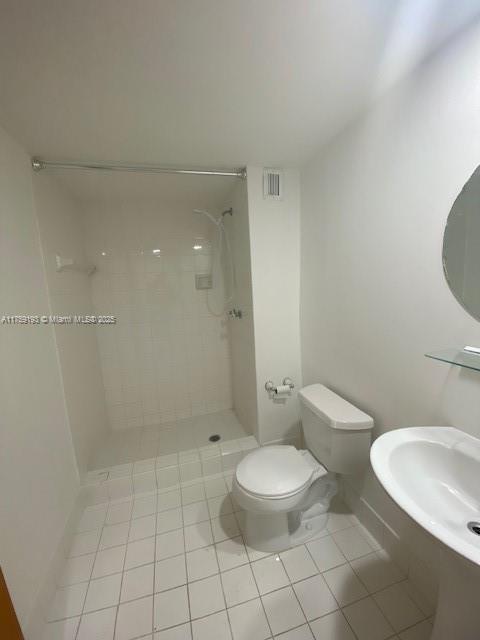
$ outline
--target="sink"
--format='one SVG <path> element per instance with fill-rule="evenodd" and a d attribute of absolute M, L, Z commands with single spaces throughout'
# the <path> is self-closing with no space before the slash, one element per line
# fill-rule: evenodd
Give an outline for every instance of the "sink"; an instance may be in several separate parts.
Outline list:
<path fill-rule="evenodd" d="M 451 427 L 411 427 L 389 431 L 378 438 L 371 447 L 371 460 L 374 471 L 381 484 L 399 506 L 431 535 L 440 541 L 439 584 L 439 597 L 432 636 L 432 640 L 450 640 L 455 637 L 464 640 L 480 640 L 480 440 Z"/>

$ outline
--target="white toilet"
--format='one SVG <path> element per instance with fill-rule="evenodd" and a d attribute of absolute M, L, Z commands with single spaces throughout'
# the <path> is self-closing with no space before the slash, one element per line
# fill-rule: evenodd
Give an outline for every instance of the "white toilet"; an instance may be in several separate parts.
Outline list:
<path fill-rule="evenodd" d="M 349 474 L 360 471 L 368 463 L 373 423 L 372 418 L 321 384 L 313 384 L 302 389 L 299 393 L 304 440 L 308 450 L 299 450 L 289 445 L 276 445 L 261 447 L 251 452 L 238 464 L 232 488 L 234 498 L 246 512 L 245 534 L 248 545 L 261 551 L 276 552 L 307 540 L 326 526 L 330 501 L 337 491 L 336 473 Z"/>

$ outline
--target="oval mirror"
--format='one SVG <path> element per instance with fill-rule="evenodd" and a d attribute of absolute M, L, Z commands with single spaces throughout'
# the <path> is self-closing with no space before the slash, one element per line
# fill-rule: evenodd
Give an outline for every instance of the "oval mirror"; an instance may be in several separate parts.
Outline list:
<path fill-rule="evenodd" d="M 480 321 L 480 165 L 465 185 L 455 201 L 449 215 L 444 233 L 443 250 L 443 266 L 446 279 L 453 294 L 461 305 L 476 319 Z"/>

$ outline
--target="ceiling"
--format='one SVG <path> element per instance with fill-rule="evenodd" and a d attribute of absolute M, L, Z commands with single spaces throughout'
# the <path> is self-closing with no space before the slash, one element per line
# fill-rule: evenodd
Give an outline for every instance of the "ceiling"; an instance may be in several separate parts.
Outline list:
<path fill-rule="evenodd" d="M 238 167 L 246 164 L 301 165 L 382 91 L 478 13 L 479 0 L 41 0 L 0 0 L 0 120 L 30 153 L 50 158 L 224 167 Z"/>

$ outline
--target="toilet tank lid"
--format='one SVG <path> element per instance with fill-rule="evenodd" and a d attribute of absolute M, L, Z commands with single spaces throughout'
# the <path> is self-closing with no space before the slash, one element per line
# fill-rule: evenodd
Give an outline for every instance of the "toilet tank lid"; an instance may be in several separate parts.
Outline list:
<path fill-rule="evenodd" d="M 298 394 L 301 402 L 333 428 L 345 430 L 364 430 L 373 428 L 373 419 L 367 414 L 362 411 L 340 396 L 321 384 L 312 384 L 301 389 Z"/>

